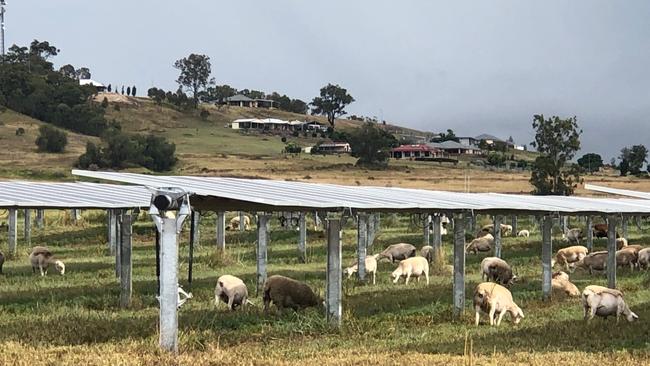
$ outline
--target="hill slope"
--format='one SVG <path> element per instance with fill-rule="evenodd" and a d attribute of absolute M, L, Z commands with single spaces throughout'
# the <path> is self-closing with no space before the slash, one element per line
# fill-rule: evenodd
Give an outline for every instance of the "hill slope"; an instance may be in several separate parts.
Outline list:
<path fill-rule="evenodd" d="M 15 112 L 8 110 L 0 114 L 0 147 L 0 175 L 4 178 L 18 178 L 23 177 L 40 179 L 68 177 L 70 169 L 79 156 L 85 151 L 85 146 L 88 141 L 97 141 L 97 138 L 77 134 L 68 131 L 68 144 L 64 152 L 56 154 L 38 152 L 35 141 L 38 136 L 38 128 L 45 123 Z M 19 137 L 16 133 L 18 128 L 23 128 L 26 132 Z"/>

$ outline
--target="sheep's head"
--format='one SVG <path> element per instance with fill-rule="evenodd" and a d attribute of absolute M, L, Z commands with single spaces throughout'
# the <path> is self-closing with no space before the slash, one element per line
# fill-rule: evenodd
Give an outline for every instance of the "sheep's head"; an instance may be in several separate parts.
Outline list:
<path fill-rule="evenodd" d="M 66 274 L 65 273 L 65 265 L 62 261 L 58 260 L 56 260 L 55 263 L 55 267 L 58 272 L 62 275 Z"/>
<path fill-rule="evenodd" d="M 349 279 L 353 274 L 357 272 L 357 266 L 352 266 L 345 269 L 344 270 L 344 274 L 347 274 L 348 278 Z"/>
<path fill-rule="evenodd" d="M 402 269 L 399 267 L 393 271 L 391 275 L 394 280 L 394 284 L 395 283 L 398 281 L 402 274 Z"/>
<path fill-rule="evenodd" d="M 630 310 L 628 310 L 628 314 L 626 314 L 626 318 L 628 321 L 629 322 L 633 322 L 639 319 L 638 315 L 633 312 Z"/>
<path fill-rule="evenodd" d="M 515 324 L 519 324 L 520 320 L 524 318 L 524 314 L 521 308 L 520 308 L 516 305 L 514 305 L 514 307 L 511 311 L 511 315 L 513 319 L 513 323 Z"/>

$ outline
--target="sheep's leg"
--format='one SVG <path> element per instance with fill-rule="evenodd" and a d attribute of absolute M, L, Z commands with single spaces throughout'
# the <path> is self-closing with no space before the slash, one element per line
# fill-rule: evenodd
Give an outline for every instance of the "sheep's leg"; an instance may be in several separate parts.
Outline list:
<path fill-rule="evenodd" d="M 234 300 L 235 296 L 230 296 L 228 302 L 228 307 L 230 311 L 232 311 L 234 310 L 233 305 L 234 307 Z"/>
<path fill-rule="evenodd" d="M 376 283 L 376 271 L 377 270 L 373 271 L 373 285 L 377 284 Z"/>
<path fill-rule="evenodd" d="M 244 296 L 242 299 L 242 310 L 245 311 L 246 309 L 248 304 L 248 300 L 247 296 Z"/>
<path fill-rule="evenodd" d="M 429 284 L 429 275 L 428 270 L 426 273 L 425 271 L 426 283 L 428 287 Z"/>
<path fill-rule="evenodd" d="M 592 320 L 595 316 L 596 315 L 597 307 L 591 307 L 590 310 L 590 315 L 588 320 Z"/>
<path fill-rule="evenodd" d="M 480 308 L 481 307 L 477 306 L 475 308 L 475 325 L 478 326 L 480 322 Z"/>
<path fill-rule="evenodd" d="M 499 326 L 500 326 L 502 319 L 504 316 L 506 312 L 507 311 L 501 311 L 498 318 L 496 325 Z"/>
<path fill-rule="evenodd" d="M 408 284 L 411 274 L 411 272 L 407 272 L 406 278 L 405 285 L 409 285 Z"/>
<path fill-rule="evenodd" d="M 490 321 L 490 325 L 493 326 L 494 324 L 496 310 L 496 306 L 491 306 L 490 308 L 489 315 Z"/>
<path fill-rule="evenodd" d="M 39 265 L 40 272 L 41 276 L 45 276 L 45 273 L 42 265 Z"/>
<path fill-rule="evenodd" d="M 583 318 L 584 320 L 588 320 L 589 310 L 590 312 L 590 307 L 585 305 L 584 307 L 583 305 Z"/>

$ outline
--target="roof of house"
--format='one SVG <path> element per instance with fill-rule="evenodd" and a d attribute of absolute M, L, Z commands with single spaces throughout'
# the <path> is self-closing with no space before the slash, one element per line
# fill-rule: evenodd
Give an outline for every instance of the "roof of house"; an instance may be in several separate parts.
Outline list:
<path fill-rule="evenodd" d="M 402 145 L 398 147 L 392 149 L 391 151 L 396 152 L 417 151 L 439 151 L 440 149 L 435 147 L 424 144 L 415 144 L 413 145 Z"/>
<path fill-rule="evenodd" d="M 478 148 L 460 143 L 452 140 L 447 140 L 449 141 L 445 141 L 438 143 L 427 143 L 428 146 L 436 148 L 445 150 L 448 149 L 454 149 L 475 150 L 480 150 Z"/>
<path fill-rule="evenodd" d="M 500 142 L 505 142 L 505 141 L 493 135 L 487 134 L 482 134 L 475 137 L 476 140 L 490 140 Z"/>
<path fill-rule="evenodd" d="M 97 87 L 104 87 L 104 85 L 103 84 L 98 82 L 91 79 L 80 79 L 79 81 L 79 85 L 91 85 Z"/>
<path fill-rule="evenodd" d="M 227 101 L 242 102 L 251 102 L 254 100 L 242 94 L 238 94 L 227 98 L 226 99 Z"/>

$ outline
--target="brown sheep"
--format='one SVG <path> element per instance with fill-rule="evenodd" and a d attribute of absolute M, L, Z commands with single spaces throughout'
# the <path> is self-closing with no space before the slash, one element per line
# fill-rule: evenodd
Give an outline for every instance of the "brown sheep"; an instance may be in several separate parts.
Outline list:
<path fill-rule="evenodd" d="M 264 311 L 267 312 L 271 301 L 281 311 L 285 308 L 290 308 L 296 311 L 303 308 L 319 306 L 323 303 L 322 299 L 314 293 L 312 289 L 306 284 L 284 276 L 278 275 L 273 275 L 266 280 L 263 293 Z"/>
<path fill-rule="evenodd" d="M 40 246 L 33 247 L 33 249 L 29 257 L 33 272 L 36 273 L 37 267 L 40 271 L 41 276 L 45 276 L 47 274 L 47 270 L 50 264 L 54 264 L 55 268 L 61 275 L 65 275 L 65 266 L 63 262 L 59 260 L 55 260 L 53 255 L 48 248 Z"/>

